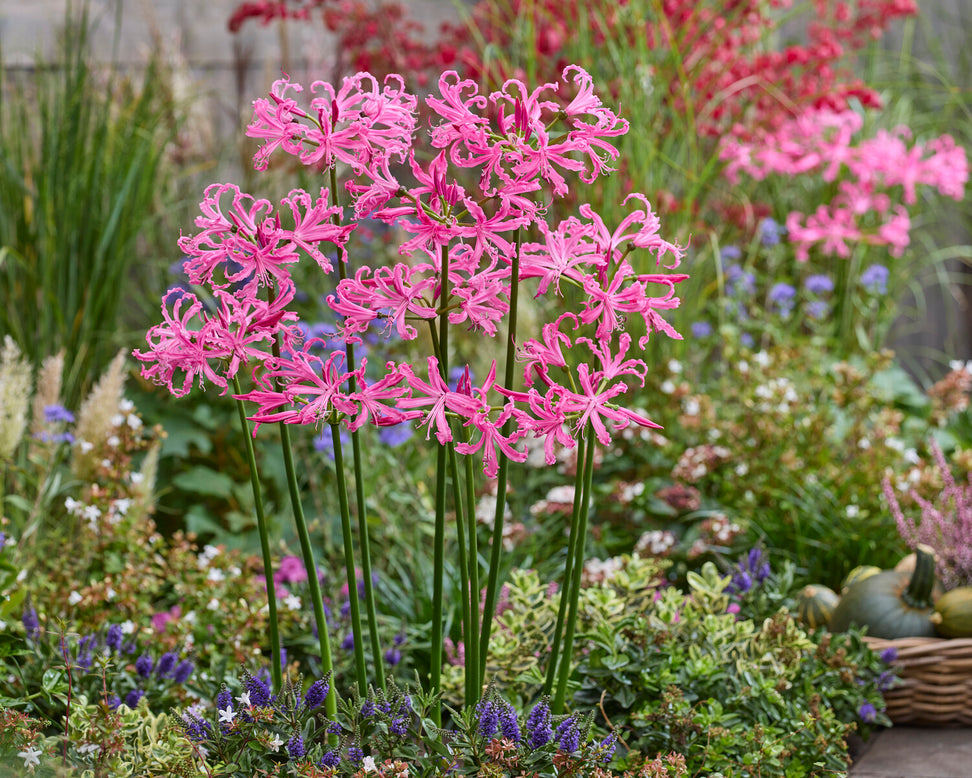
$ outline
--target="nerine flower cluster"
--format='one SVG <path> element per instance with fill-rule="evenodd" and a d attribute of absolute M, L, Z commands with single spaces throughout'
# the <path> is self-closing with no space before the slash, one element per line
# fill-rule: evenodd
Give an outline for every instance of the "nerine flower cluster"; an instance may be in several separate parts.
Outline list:
<path fill-rule="evenodd" d="M 725 175 L 735 184 L 741 171 L 759 181 L 772 174 L 788 176 L 817 175 L 826 183 L 836 183 L 836 193 L 830 202 L 821 204 L 813 213 L 790 212 L 786 220 L 787 239 L 795 245 L 797 260 L 806 261 L 812 247 L 826 255 L 848 258 L 855 243 L 887 246 L 893 256 L 900 256 L 909 244 L 911 222 L 908 208 L 916 203 L 918 187 L 929 186 L 957 201 L 962 200 L 969 175 L 966 152 L 948 135 L 909 145 L 910 131 L 905 127 L 878 131 L 873 137 L 860 139 L 864 119 L 856 111 L 821 108 L 806 111 L 749 140 L 724 137 L 719 155 L 726 164 Z"/>
<path fill-rule="evenodd" d="M 335 192 L 294 190 L 276 207 L 227 183 L 207 188 L 194 234 L 179 239 L 190 281 L 202 290 L 171 289 L 162 302 L 163 321 L 147 333 L 148 349 L 134 353 L 143 363 L 142 374 L 182 396 L 196 383 L 229 389 L 240 372 L 254 376 L 255 388 L 237 396 L 257 403 L 254 422 L 391 426 L 412 422 L 444 444 L 463 426 L 457 452 L 480 455 L 487 475 L 497 472 L 499 452 L 519 462 L 527 456 L 521 440 L 530 436 L 543 440 L 546 461 L 555 462 L 555 445 L 570 447 L 589 425 L 603 444 L 629 423 L 656 427 L 648 418 L 620 404 L 620 396 L 643 384 L 648 367 L 638 355 L 653 332 L 680 337 L 661 314 L 679 305 L 674 286 L 688 276 L 670 272 L 640 273 L 630 255 L 646 251 L 669 271 L 678 266 L 684 251 L 659 235 L 660 223 L 643 194 L 628 195 L 629 215 L 608 226 L 590 205 L 580 205 L 577 215 L 551 226 L 545 219 L 545 203 L 568 193 L 570 175 L 590 184 L 610 170 L 619 153 L 612 143 L 629 125 L 601 103 L 585 70 L 569 65 L 560 80 L 531 90 L 515 78 L 488 95 L 453 72 L 444 73 L 426 104 L 432 115 L 428 154 L 416 143 L 417 101 L 396 75 L 381 83 L 365 72 L 345 79 L 339 88 L 317 80 L 308 91 L 285 78 L 275 83 L 268 99 L 258 99 L 246 134 L 263 142 L 253 161 L 264 170 L 274 155 L 287 154 L 316 169 L 336 166 L 348 173 L 349 209 L 338 205 Z M 363 219 L 379 220 L 405 233 L 397 264 L 342 272 L 327 303 L 335 315 L 335 336 L 351 345 L 376 332 L 411 340 L 444 313 L 450 322 L 489 337 L 504 336 L 514 285 L 526 285 L 535 295 L 561 298 L 545 309 L 558 311 L 536 337 L 515 336 L 523 383 L 506 387 L 498 381 L 495 361 L 483 380 L 474 383 L 468 370 L 454 387 L 447 384 L 446 354 L 434 353 L 422 365 L 388 362 L 378 380 L 366 378 L 366 360 L 350 365 L 345 348 L 327 349 L 322 339 L 305 338 L 292 303 L 299 292 L 290 271 L 307 256 L 329 275 L 349 260 L 350 237 Z"/>

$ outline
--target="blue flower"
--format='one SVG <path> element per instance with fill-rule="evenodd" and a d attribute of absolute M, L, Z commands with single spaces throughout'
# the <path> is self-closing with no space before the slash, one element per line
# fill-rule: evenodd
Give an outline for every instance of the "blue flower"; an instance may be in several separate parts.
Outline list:
<path fill-rule="evenodd" d="M 769 292 L 769 300 L 776 305 L 777 308 L 783 316 L 787 316 L 792 312 L 796 291 L 794 287 L 784 282 L 781 282 L 774 285 Z"/>
<path fill-rule="evenodd" d="M 815 274 L 807 277 L 804 282 L 804 287 L 808 293 L 817 295 L 831 293 L 834 288 L 834 282 L 828 275 L 822 274 Z"/>
<path fill-rule="evenodd" d="M 324 702 L 329 691 L 329 683 L 327 679 L 320 679 L 312 684 L 307 690 L 304 697 L 304 704 L 307 709 L 313 710 L 321 706 Z"/>
<path fill-rule="evenodd" d="M 369 699 L 364 702 L 361 708 L 361 715 L 367 718 L 373 716 L 375 713 L 376 709 L 375 705 L 373 701 Z"/>
<path fill-rule="evenodd" d="M 271 703 L 273 698 L 270 685 L 262 679 L 255 677 L 251 677 L 248 681 L 247 686 L 247 690 L 250 696 L 251 705 L 258 707 L 268 707 Z"/>
<path fill-rule="evenodd" d="M 400 716 L 393 719 L 389 725 L 389 731 L 393 734 L 401 736 L 404 736 L 408 734 L 407 718 Z"/>
<path fill-rule="evenodd" d="M 301 735 L 299 733 L 293 735 L 286 745 L 288 755 L 291 761 L 295 761 L 300 759 L 305 755 L 306 751 Z"/>
<path fill-rule="evenodd" d="M 335 749 L 325 751 L 319 762 L 319 766 L 322 770 L 324 769 L 337 767 L 341 760 L 340 753 Z"/>
<path fill-rule="evenodd" d="M 503 738 L 518 744 L 522 738 L 517 716 L 516 711 L 510 703 L 504 701 L 500 704 L 499 717 L 499 723 Z"/>
<path fill-rule="evenodd" d="M 781 235 L 785 232 L 785 228 L 771 218 L 764 218 L 760 225 L 760 239 L 763 246 L 773 246 L 779 244 L 781 239 Z"/>
<path fill-rule="evenodd" d="M 808 316 L 815 320 L 820 320 L 825 318 L 829 315 L 830 307 L 827 302 L 820 300 L 815 300 L 807 303 L 805 310 Z"/>
<path fill-rule="evenodd" d="M 33 607 L 29 606 L 23 610 L 22 622 L 26 632 L 27 636 L 30 640 L 35 641 L 39 638 L 40 632 L 39 620 L 37 612 Z"/>
<path fill-rule="evenodd" d="M 413 437 L 414 431 L 411 425 L 403 422 L 398 424 L 380 427 L 378 434 L 379 441 L 384 445 L 395 448 L 405 443 Z"/>
<path fill-rule="evenodd" d="M 128 693 L 125 698 L 125 705 L 134 710 L 138 705 L 139 702 L 144 695 L 145 691 L 137 688 Z"/>
<path fill-rule="evenodd" d="M 699 321 L 691 324 L 690 329 L 693 337 L 700 339 L 705 338 L 711 335 L 713 330 L 710 323 L 703 321 Z"/>
<path fill-rule="evenodd" d="M 548 701 L 544 698 L 534 706 L 527 718 L 527 741 L 530 748 L 535 750 L 549 743 L 553 737 L 553 732 L 550 719 L 551 715 Z"/>
<path fill-rule="evenodd" d="M 189 740 L 196 742 L 204 742 L 208 740 L 212 733 L 211 725 L 206 721 L 197 717 L 190 712 L 182 713 L 181 719 L 182 727 Z"/>
<path fill-rule="evenodd" d="M 485 740 L 491 740 L 499 728 L 499 715 L 494 702 L 484 699 L 479 702 L 476 707 L 477 721 L 477 731 Z"/>
<path fill-rule="evenodd" d="M 161 679 L 168 677 L 172 672 L 175 667 L 178 657 L 174 652 L 166 652 L 161 656 L 156 669 L 156 675 Z"/>
<path fill-rule="evenodd" d="M 123 639 L 123 635 L 121 625 L 117 624 L 112 624 L 108 626 L 105 639 L 105 646 L 115 652 L 120 651 Z"/>
<path fill-rule="evenodd" d="M 353 765 L 357 765 L 361 763 L 364 757 L 363 750 L 358 746 L 354 745 L 347 748 L 347 760 Z"/>
<path fill-rule="evenodd" d="M 873 723 L 876 719 L 877 715 L 877 711 L 874 705 L 869 702 L 865 702 L 858 708 L 858 714 L 862 721 L 866 723 Z"/>
<path fill-rule="evenodd" d="M 860 275 L 860 283 L 869 293 L 877 295 L 883 295 L 887 293 L 887 283 L 890 275 L 889 271 L 885 266 L 878 264 L 872 264 Z"/>
<path fill-rule="evenodd" d="M 391 666 L 393 667 L 401 661 L 402 655 L 401 651 L 399 649 L 392 647 L 385 651 L 384 656 L 385 661 Z"/>
<path fill-rule="evenodd" d="M 143 653 L 138 658 L 135 663 L 136 672 L 142 677 L 148 679 L 151 673 L 154 665 L 154 661 L 149 653 Z"/>
<path fill-rule="evenodd" d="M 74 415 L 62 405 L 56 404 L 46 405 L 43 410 L 45 422 L 52 424 L 61 422 L 66 423 L 73 423 L 75 419 Z"/>
<path fill-rule="evenodd" d="M 740 249 L 736 246 L 731 245 L 722 248 L 720 251 L 720 256 L 723 261 L 735 261 L 741 258 L 742 254 Z"/>
<path fill-rule="evenodd" d="M 898 653 L 896 646 L 890 646 L 882 651 L 879 656 L 882 662 L 889 664 L 896 661 Z"/>
<path fill-rule="evenodd" d="M 183 684 L 191 676 L 195 669 L 194 664 L 191 660 L 185 659 L 176 666 L 172 676 L 174 683 L 179 684 Z"/>
<path fill-rule="evenodd" d="M 566 753 L 573 753 L 579 749 L 579 731 L 577 727 L 575 717 L 571 716 L 563 721 L 556 729 L 556 735 L 560 750 Z"/>
<path fill-rule="evenodd" d="M 748 296 L 754 294 L 756 290 L 756 282 L 754 274 L 745 270 L 738 265 L 731 265 L 726 268 L 725 274 L 727 291 L 733 296 L 738 292 Z"/>

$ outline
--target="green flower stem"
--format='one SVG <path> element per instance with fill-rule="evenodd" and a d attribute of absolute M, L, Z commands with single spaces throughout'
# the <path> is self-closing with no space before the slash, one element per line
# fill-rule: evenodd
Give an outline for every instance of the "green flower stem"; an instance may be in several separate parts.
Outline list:
<path fill-rule="evenodd" d="M 490 560 L 487 577 L 486 593 L 479 647 L 480 666 L 479 671 L 480 686 L 485 680 L 485 674 L 493 615 L 496 602 L 505 513 L 509 463 L 509 458 L 500 451 L 497 478 L 497 498 L 491 543 Z M 514 251 L 511 263 L 510 310 L 509 311 L 507 345 L 504 372 L 504 387 L 512 388 L 514 378 L 518 300 L 518 287 L 521 232 L 519 228 L 515 231 L 514 242 Z M 502 429 L 502 435 L 507 438 L 512 430 L 513 418 L 506 420 Z"/>
<path fill-rule="evenodd" d="M 289 427 L 283 422 L 279 423 L 282 442 L 282 450 L 290 497 L 304 565 L 308 576 L 308 581 L 318 635 L 322 674 L 333 673 L 333 666 L 328 629 L 313 550 L 297 483 Z M 327 715 L 332 718 L 337 712 L 336 683 L 332 682 L 325 702 Z"/>
<path fill-rule="evenodd" d="M 371 649 L 374 663 L 375 679 L 380 689 L 386 689 L 383 663 L 379 638 L 374 590 L 372 579 L 372 571 L 368 525 L 367 506 L 364 491 L 364 483 L 359 430 L 355 429 L 351 434 L 353 471 L 355 476 L 355 494 L 357 506 L 358 528 L 365 599 Z M 336 171 L 332 165 L 330 172 L 331 196 L 335 205 L 339 205 Z M 348 372 L 353 371 L 356 367 L 353 343 L 345 343 Z M 347 263 L 337 260 L 339 280 L 347 279 Z M 349 380 L 349 392 L 353 394 L 356 390 L 356 379 L 352 376 Z M 337 225 L 341 220 L 335 215 L 333 222 Z"/>
<path fill-rule="evenodd" d="M 471 688 L 472 696 L 467 699 L 467 705 L 473 705 L 478 702 L 482 691 L 483 678 L 478 640 L 480 627 L 479 610 L 480 589 L 479 584 L 479 562 L 475 508 L 474 471 L 473 461 L 470 456 L 465 456 L 466 513 L 465 517 L 468 527 L 470 610 L 470 626 L 468 632 L 470 636 L 465 645 L 466 657 L 466 674 L 472 676 Z M 462 516 L 457 516 L 458 521 L 462 522 Z"/>
<path fill-rule="evenodd" d="M 456 516 L 457 537 L 459 549 L 459 562 L 461 589 L 462 634 L 465 647 L 469 646 L 474 640 L 471 628 L 472 621 L 471 616 L 472 605 L 470 595 L 469 577 L 463 516 L 463 506 L 461 497 L 458 462 L 454 444 L 449 442 L 448 447 L 450 474 L 452 479 Z M 469 652 L 465 654 L 464 680 L 465 690 L 464 699 L 466 706 L 471 705 L 478 667 L 471 665 Z"/>
<path fill-rule="evenodd" d="M 281 650 L 277 615 L 275 585 L 273 578 L 273 567 L 267 523 L 265 517 L 261 491 L 252 437 L 247 419 L 243 401 L 238 399 L 236 403 L 244 439 L 257 521 L 258 533 L 260 538 L 267 594 L 271 652 L 271 674 L 274 693 L 279 693 L 282 687 Z M 233 375 L 233 388 L 236 395 L 242 394 L 238 376 Z"/>
<path fill-rule="evenodd" d="M 554 715 L 562 714 L 566 695 L 567 684 L 571 671 L 573 642 L 576 624 L 581 574 L 583 567 L 588 515 L 593 476 L 593 458 L 595 443 L 593 427 L 588 427 L 587 449 L 585 453 L 583 489 L 579 514 L 577 543 L 574 556 L 570 594 L 570 603 L 563 648 L 561 655 L 557 689 L 551 709 Z"/>
<path fill-rule="evenodd" d="M 437 695 L 441 690 L 441 670 L 443 643 L 444 540 L 445 532 L 447 447 L 439 443 L 437 455 L 434 548 L 433 617 L 431 655 L 432 691 Z M 448 299 L 450 294 L 449 281 L 449 248 L 444 245 L 441 250 L 440 285 L 437 350 L 440 374 L 444 381 L 448 381 Z M 432 711 L 434 724 L 441 726 L 441 702 L 437 700 Z"/>
<path fill-rule="evenodd" d="M 361 626 L 356 575 L 353 554 L 353 543 L 347 487 L 344 477 L 344 466 L 339 424 L 331 423 L 331 430 L 339 505 L 341 519 L 349 602 L 354 646 L 356 678 L 360 695 L 366 696 L 368 691 L 364 655 L 364 646 Z"/>
<path fill-rule="evenodd" d="M 559 607 L 546 674 L 544 689 L 544 694 L 551 695 L 553 690 L 563 630 L 569 598 L 570 584 L 572 579 L 574 559 L 579 535 L 578 528 L 580 509 L 580 500 L 574 499 L 571 521 L 571 526 L 565 563 L 564 576 L 564 584 L 561 589 Z M 583 490 L 583 467 L 578 466 L 575 476 L 574 494 L 579 495 Z M 578 442 L 577 459 L 578 464 L 586 460 L 586 444 L 582 437 Z"/>

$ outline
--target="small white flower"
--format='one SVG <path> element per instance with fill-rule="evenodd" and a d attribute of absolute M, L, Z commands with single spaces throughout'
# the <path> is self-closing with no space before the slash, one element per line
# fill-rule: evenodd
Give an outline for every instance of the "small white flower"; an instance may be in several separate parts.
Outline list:
<path fill-rule="evenodd" d="M 740 462 L 735 468 L 736 475 L 742 477 L 747 475 L 749 470 L 748 464 L 745 462 Z"/>
<path fill-rule="evenodd" d="M 124 635 L 129 635 L 134 633 L 136 629 L 136 625 L 131 620 L 127 620 L 121 624 L 121 630 Z"/>
<path fill-rule="evenodd" d="M 238 702 L 242 705 L 248 707 L 251 705 L 250 697 L 250 693 L 248 691 L 244 691 L 236 698 Z"/>
<path fill-rule="evenodd" d="M 197 613 L 193 610 L 185 614 L 182 618 L 185 622 L 194 625 L 197 620 Z"/>
<path fill-rule="evenodd" d="M 125 417 L 121 414 L 116 414 L 111 417 L 110 422 L 113 427 L 118 427 L 122 425 L 125 421 Z"/>
<path fill-rule="evenodd" d="M 863 450 L 868 450 L 871 446 L 871 442 L 866 438 L 861 438 L 858 442 L 858 447 Z"/>
<path fill-rule="evenodd" d="M 220 601 L 216 598 L 212 598 L 207 605 L 207 609 L 212 610 L 217 610 L 220 606 Z"/>
<path fill-rule="evenodd" d="M 220 582 L 225 580 L 225 575 L 223 571 L 217 568 L 211 568 L 208 572 L 207 576 L 207 580 L 214 582 Z"/>
<path fill-rule="evenodd" d="M 267 743 L 267 747 L 273 752 L 277 752 L 284 742 L 279 736 L 275 734 L 272 740 Z"/>
<path fill-rule="evenodd" d="M 701 409 L 700 404 L 697 398 L 686 398 L 683 401 L 683 412 L 688 416 L 696 416 L 699 414 Z"/>
<path fill-rule="evenodd" d="M 755 363 L 761 367 L 765 367 L 769 365 L 771 360 L 769 354 L 763 350 L 753 355 L 752 359 Z"/>
<path fill-rule="evenodd" d="M 141 428 L 143 423 L 141 419 L 137 416 L 133 414 L 129 414 L 126 418 L 126 422 L 129 428 L 133 430 L 137 430 Z"/>
<path fill-rule="evenodd" d="M 848 518 L 857 518 L 860 514 L 860 508 L 855 504 L 849 504 L 846 509 L 846 514 Z"/>
<path fill-rule="evenodd" d="M 82 755 L 95 754 L 100 750 L 101 746 L 96 743 L 88 743 L 79 747 L 78 750 Z"/>
<path fill-rule="evenodd" d="M 83 598 L 81 594 L 75 590 L 72 590 L 68 598 L 69 605 L 76 605 L 81 602 Z"/>
<path fill-rule="evenodd" d="M 77 515 L 83 508 L 83 503 L 71 497 L 67 497 L 64 504 L 67 511 L 73 515 Z"/>
<path fill-rule="evenodd" d="M 144 474 L 140 472 L 132 472 L 129 477 L 131 484 L 136 486 L 141 484 L 144 480 Z"/>
<path fill-rule="evenodd" d="M 110 469 L 112 465 L 112 463 L 110 459 L 104 458 L 106 459 L 101 460 L 101 467 L 105 469 Z"/>
<path fill-rule="evenodd" d="M 660 386 L 661 391 L 666 394 L 673 394 L 676 389 L 675 383 L 670 380 L 666 379 Z"/>
<path fill-rule="evenodd" d="M 904 460 L 910 464 L 915 465 L 919 464 L 921 460 L 915 448 L 908 448 L 904 450 L 903 455 Z"/>
<path fill-rule="evenodd" d="M 39 757 L 43 752 L 39 749 L 35 749 L 32 745 L 25 750 L 17 753 L 18 757 L 24 760 L 26 767 L 32 768 L 40 764 Z"/>
<path fill-rule="evenodd" d="M 377 772 L 377 766 L 375 761 L 372 756 L 365 756 L 363 760 L 363 768 L 366 773 L 371 772 Z"/>
<path fill-rule="evenodd" d="M 749 367 L 748 363 L 744 361 L 740 361 L 737 365 L 737 370 L 741 373 L 745 374 L 749 372 Z"/>
<path fill-rule="evenodd" d="M 682 366 L 679 361 L 671 358 L 668 362 L 668 370 L 673 374 L 680 374 L 682 371 Z"/>
<path fill-rule="evenodd" d="M 95 505 L 87 505 L 82 509 L 81 516 L 91 522 L 96 521 L 98 517 L 100 517 L 101 513 L 100 509 Z"/>
<path fill-rule="evenodd" d="M 119 437 L 115 435 L 110 435 L 106 441 L 107 445 L 113 448 L 117 447 L 121 442 Z"/>
<path fill-rule="evenodd" d="M 105 593 L 106 599 L 110 600 L 114 599 L 117 594 L 113 588 L 108 587 Z"/>
<path fill-rule="evenodd" d="M 85 454 L 89 452 L 94 448 L 94 444 L 86 440 L 78 440 L 78 445 L 82 454 Z"/>
<path fill-rule="evenodd" d="M 120 412 L 127 414 L 134 410 L 134 404 L 130 399 L 125 398 L 120 401 L 118 407 Z"/>
<path fill-rule="evenodd" d="M 299 597 L 291 593 L 286 598 L 284 601 L 284 606 L 288 609 L 294 611 L 299 611 L 302 605 L 301 600 Z"/>
<path fill-rule="evenodd" d="M 219 710 L 219 723 L 224 723 L 231 724 L 235 717 L 235 713 L 231 707 L 228 707 L 224 710 Z"/>

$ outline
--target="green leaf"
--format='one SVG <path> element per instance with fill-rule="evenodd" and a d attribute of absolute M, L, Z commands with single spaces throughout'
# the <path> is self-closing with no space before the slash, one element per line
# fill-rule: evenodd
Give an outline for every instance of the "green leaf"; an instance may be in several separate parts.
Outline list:
<path fill-rule="evenodd" d="M 30 513 L 32 506 L 31 502 L 21 495 L 13 494 L 5 495 L 5 503 L 25 513 Z"/>
<path fill-rule="evenodd" d="M 45 693 L 50 694 L 55 693 L 63 678 L 64 672 L 59 669 L 50 669 L 44 672 L 42 679 L 42 688 Z"/>
<path fill-rule="evenodd" d="M 166 436 L 162 443 L 160 455 L 164 457 L 170 456 L 189 458 L 193 446 L 203 454 L 209 454 L 212 449 L 212 440 L 206 430 L 184 415 L 167 416 L 164 422 Z"/>
<path fill-rule="evenodd" d="M 178 474 L 173 480 L 174 485 L 183 490 L 197 494 L 225 499 L 229 498 L 232 494 L 233 480 L 227 475 L 199 465 L 185 472 Z"/>

